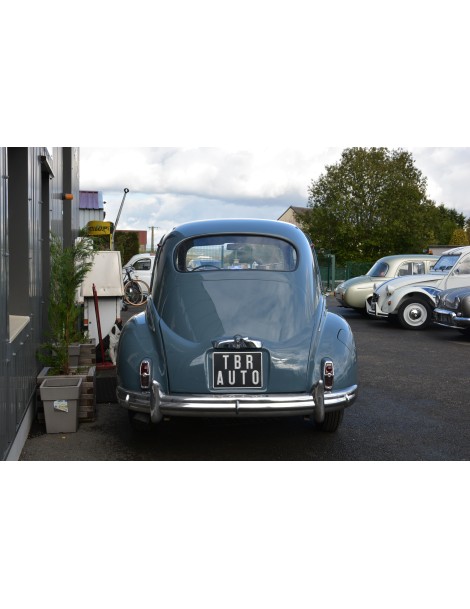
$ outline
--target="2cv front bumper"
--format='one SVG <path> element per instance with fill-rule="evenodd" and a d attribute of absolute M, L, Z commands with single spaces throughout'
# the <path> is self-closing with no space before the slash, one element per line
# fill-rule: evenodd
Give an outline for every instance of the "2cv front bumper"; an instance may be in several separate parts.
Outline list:
<path fill-rule="evenodd" d="M 122 387 L 117 387 L 117 398 L 119 405 L 131 411 L 148 414 L 153 423 L 159 423 L 164 417 L 222 417 L 239 416 L 246 417 L 311 416 L 319 423 L 323 422 L 325 413 L 345 408 L 353 404 L 357 397 L 358 389 L 357 384 L 342 390 L 332 391 L 325 391 L 323 380 L 319 382 L 313 389 L 311 394 L 238 394 L 168 395 L 163 392 L 158 382 L 154 381 L 150 391 L 144 392 L 128 391 Z"/>

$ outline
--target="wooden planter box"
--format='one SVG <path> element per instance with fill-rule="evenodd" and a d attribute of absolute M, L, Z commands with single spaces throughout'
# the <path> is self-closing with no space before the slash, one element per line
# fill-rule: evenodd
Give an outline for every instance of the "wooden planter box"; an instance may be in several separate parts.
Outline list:
<path fill-rule="evenodd" d="M 96 339 L 92 339 L 87 343 L 80 343 L 80 352 L 78 362 L 78 367 L 92 366 L 96 365 Z"/>

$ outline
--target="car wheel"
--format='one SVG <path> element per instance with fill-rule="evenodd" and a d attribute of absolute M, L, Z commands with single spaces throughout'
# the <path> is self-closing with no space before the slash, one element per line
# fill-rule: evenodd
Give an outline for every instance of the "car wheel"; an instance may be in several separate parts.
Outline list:
<path fill-rule="evenodd" d="M 399 323 L 403 328 L 413 330 L 420 330 L 426 328 L 431 323 L 432 317 L 432 311 L 428 302 L 424 298 L 417 297 L 413 298 L 409 298 L 399 307 L 398 315 Z"/>
<path fill-rule="evenodd" d="M 460 332 L 465 336 L 469 338 L 470 338 L 470 327 L 468 328 L 466 328 L 460 329 Z"/>
<path fill-rule="evenodd" d="M 344 415 L 344 409 L 340 410 L 326 413 L 324 421 L 321 423 L 314 423 L 317 429 L 323 432 L 333 433 L 337 431 L 342 422 Z"/>

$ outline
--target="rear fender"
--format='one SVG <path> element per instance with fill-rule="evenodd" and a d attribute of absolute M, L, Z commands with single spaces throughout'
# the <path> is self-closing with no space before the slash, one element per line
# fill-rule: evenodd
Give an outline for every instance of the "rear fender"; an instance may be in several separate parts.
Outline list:
<path fill-rule="evenodd" d="M 140 391 L 140 365 L 143 359 L 148 359 L 151 364 L 151 378 L 159 383 L 163 391 L 168 392 L 167 368 L 164 354 L 164 350 L 158 325 L 156 325 L 155 313 L 150 299 L 147 307 L 147 311 L 139 314 L 129 320 L 125 325 L 120 337 L 117 358 L 117 375 L 118 385 L 132 391 Z"/>
<path fill-rule="evenodd" d="M 309 374 L 313 387 L 322 379 L 322 362 L 326 359 L 331 359 L 335 367 L 335 381 L 334 386 L 335 390 L 345 389 L 357 384 L 357 354 L 355 341 L 351 328 L 343 317 L 327 311 L 318 330 L 317 336 L 313 338 Z"/>

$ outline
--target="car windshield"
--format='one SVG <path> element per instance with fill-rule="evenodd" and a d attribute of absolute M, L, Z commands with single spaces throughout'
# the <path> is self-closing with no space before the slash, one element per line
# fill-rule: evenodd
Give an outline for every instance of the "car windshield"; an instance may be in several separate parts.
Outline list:
<path fill-rule="evenodd" d="M 383 261 L 379 261 L 373 266 L 367 274 L 368 276 L 375 277 L 386 277 L 389 270 L 389 265 Z"/>
<path fill-rule="evenodd" d="M 458 254 L 453 255 L 445 255 L 441 256 L 437 262 L 432 270 L 436 272 L 440 272 L 447 271 L 451 270 L 459 258 Z"/>
<path fill-rule="evenodd" d="M 292 245 L 280 239 L 269 237 L 250 235 L 226 235 L 222 236 L 212 235 L 187 240 L 180 245 L 176 254 L 176 263 L 178 271 L 183 272 L 215 271 L 220 270 L 238 271 L 242 270 L 287 271 L 294 271 L 297 265 L 297 252 Z"/>

